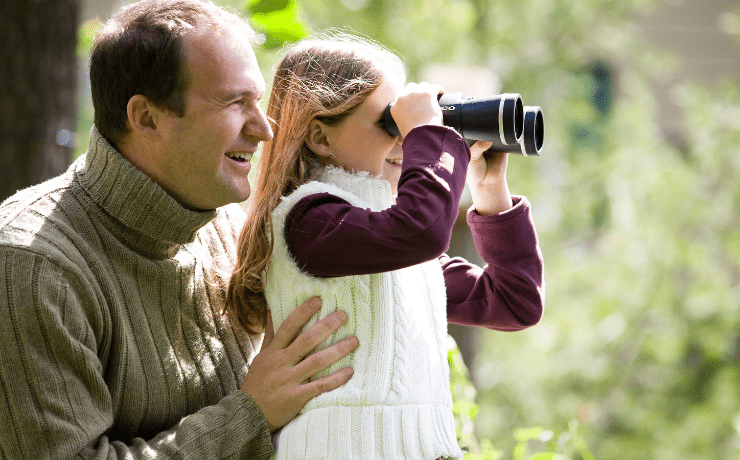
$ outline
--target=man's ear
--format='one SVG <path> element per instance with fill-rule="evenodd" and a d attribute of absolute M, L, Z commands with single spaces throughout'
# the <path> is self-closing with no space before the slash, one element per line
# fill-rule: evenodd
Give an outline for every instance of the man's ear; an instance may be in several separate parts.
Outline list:
<path fill-rule="evenodd" d="M 158 120 L 161 111 L 147 98 L 140 94 L 138 94 L 129 99 L 127 106 L 127 121 L 132 130 L 143 135 L 148 136 L 154 133 L 157 129 Z"/>
<path fill-rule="evenodd" d="M 322 122 L 313 118 L 309 124 L 305 142 L 309 149 L 315 154 L 323 157 L 327 157 L 332 155 L 330 143 L 328 135 L 329 133 L 329 126 Z"/>

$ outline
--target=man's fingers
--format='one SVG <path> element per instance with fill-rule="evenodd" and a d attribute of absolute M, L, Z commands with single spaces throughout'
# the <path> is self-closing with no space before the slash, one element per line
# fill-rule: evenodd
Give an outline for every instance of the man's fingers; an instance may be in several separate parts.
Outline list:
<path fill-rule="evenodd" d="M 287 316 L 274 335 L 273 341 L 278 349 L 283 349 L 289 346 L 298 336 L 302 328 L 310 319 L 314 315 L 318 312 L 321 306 L 321 300 L 317 297 L 313 297 L 302 304 Z"/>
<path fill-rule="evenodd" d="M 261 348 L 267 348 L 273 340 L 274 336 L 273 325 L 272 320 L 271 313 L 268 309 L 267 318 L 264 335 L 262 343 Z"/>
<path fill-rule="evenodd" d="M 321 320 L 302 333 L 300 332 L 306 324 L 321 308 L 320 298 L 313 298 L 301 305 L 287 317 L 273 336 L 271 332 L 273 327 L 271 314 L 268 315 L 266 331 L 262 349 L 254 358 L 248 374 L 240 389 L 250 395 L 265 416 L 271 431 L 283 426 L 293 418 L 308 400 L 324 392 L 332 390 L 347 382 L 353 374 L 353 369 L 347 368 L 312 382 L 309 378 L 327 368 L 358 347 L 358 340 L 353 336 L 330 346 L 306 358 L 314 349 L 347 321 L 347 315 L 343 312 L 336 312 Z"/>
<path fill-rule="evenodd" d="M 349 337 L 326 348 L 306 358 L 295 367 L 296 377 L 301 381 L 311 377 L 327 368 L 353 351 L 358 347 L 360 341 L 355 337 Z"/>
<path fill-rule="evenodd" d="M 306 402 L 311 399 L 324 393 L 335 389 L 346 383 L 352 376 L 354 372 L 352 368 L 347 367 L 327 376 L 309 383 L 303 384 L 301 390 Z"/>
<path fill-rule="evenodd" d="M 297 364 L 327 338 L 347 321 L 347 316 L 345 312 L 341 311 L 337 311 L 319 321 L 301 334 L 289 345 L 287 351 L 292 360 L 291 364 Z"/>

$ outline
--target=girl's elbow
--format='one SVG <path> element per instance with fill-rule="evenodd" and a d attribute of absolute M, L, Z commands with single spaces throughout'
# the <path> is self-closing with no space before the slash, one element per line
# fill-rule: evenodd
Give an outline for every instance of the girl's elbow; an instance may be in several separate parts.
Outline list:
<path fill-rule="evenodd" d="M 438 258 L 448 250 L 450 242 L 450 235 L 438 230 L 431 229 L 424 232 L 419 233 L 409 238 L 405 239 L 403 243 L 405 254 L 415 263 L 420 263 Z"/>
<path fill-rule="evenodd" d="M 524 328 L 528 328 L 534 326 L 540 322 L 543 316 L 544 309 L 540 308 L 531 312 L 532 313 L 523 319 L 522 324 Z"/>
<path fill-rule="evenodd" d="M 427 232 L 428 236 L 424 241 L 425 250 L 429 259 L 433 258 L 437 258 L 446 252 L 449 248 L 451 240 L 451 231 L 446 231 L 439 229 L 435 229 Z"/>
<path fill-rule="evenodd" d="M 428 260 L 437 259 L 445 253 L 446 253 L 449 248 L 450 241 L 448 237 L 447 239 L 441 238 L 425 241 L 423 251 L 423 256 L 424 260 Z"/>
<path fill-rule="evenodd" d="M 529 308 L 526 309 L 526 314 L 522 315 L 521 319 L 523 327 L 526 328 L 532 327 L 540 322 L 544 314 L 544 290 L 538 290 L 538 295 L 529 302 Z"/>

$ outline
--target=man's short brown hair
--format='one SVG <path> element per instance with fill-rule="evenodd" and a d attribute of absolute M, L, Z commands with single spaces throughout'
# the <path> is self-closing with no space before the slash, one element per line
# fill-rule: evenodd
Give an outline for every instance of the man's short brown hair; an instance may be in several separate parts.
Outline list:
<path fill-rule="evenodd" d="M 223 33 L 225 24 L 235 26 L 253 40 L 255 35 L 244 19 L 217 6 L 208 0 L 143 0 L 120 9 L 101 29 L 96 38 L 90 57 L 90 76 L 94 113 L 94 123 L 101 134 L 116 147 L 129 130 L 127 120 L 127 104 L 131 97 L 141 94 L 157 105 L 166 109 L 178 116 L 183 116 L 185 108 L 185 93 L 187 86 L 184 56 L 184 35 L 197 29 L 211 28 L 217 33 Z"/>

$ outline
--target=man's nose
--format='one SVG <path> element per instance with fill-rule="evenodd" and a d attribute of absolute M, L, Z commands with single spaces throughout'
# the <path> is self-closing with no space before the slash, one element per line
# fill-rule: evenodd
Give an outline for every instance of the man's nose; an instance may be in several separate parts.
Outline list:
<path fill-rule="evenodd" d="M 259 139 L 261 141 L 270 141 L 273 137 L 273 132 L 269 120 L 264 112 L 258 108 L 252 116 L 246 119 L 242 130 L 245 135 Z"/>

